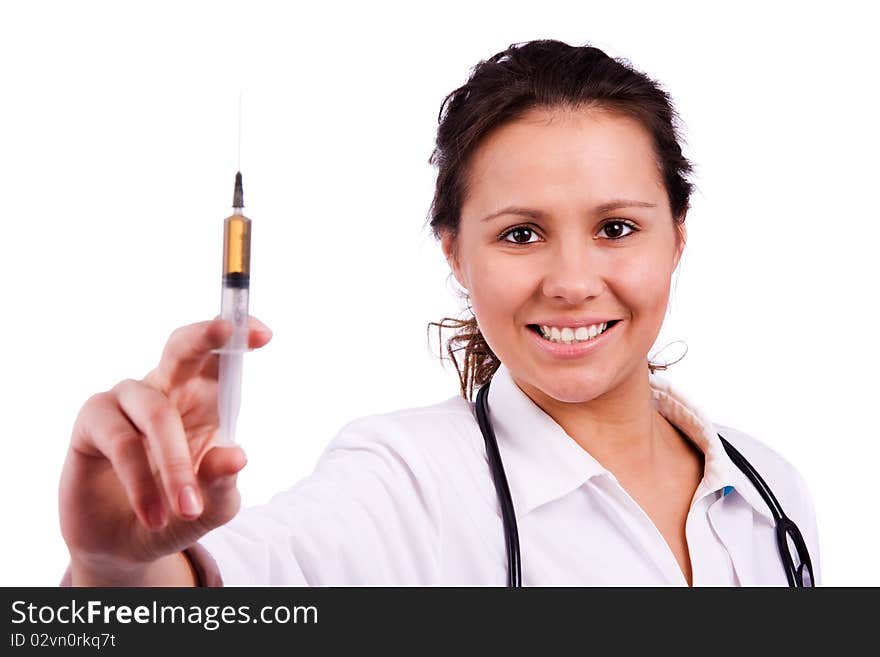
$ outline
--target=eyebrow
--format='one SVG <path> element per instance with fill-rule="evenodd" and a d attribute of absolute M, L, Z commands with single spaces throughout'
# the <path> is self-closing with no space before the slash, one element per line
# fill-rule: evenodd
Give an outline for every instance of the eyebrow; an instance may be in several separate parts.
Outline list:
<path fill-rule="evenodd" d="M 487 221 L 499 216 L 507 214 L 512 214 L 525 216 L 536 219 L 541 219 L 546 217 L 546 213 L 540 210 L 516 206 L 508 206 L 492 213 L 484 217 L 481 221 Z M 626 207 L 645 207 L 652 208 L 657 204 L 641 201 L 622 199 L 615 199 L 599 205 L 595 207 L 595 212 L 599 214 Z"/>

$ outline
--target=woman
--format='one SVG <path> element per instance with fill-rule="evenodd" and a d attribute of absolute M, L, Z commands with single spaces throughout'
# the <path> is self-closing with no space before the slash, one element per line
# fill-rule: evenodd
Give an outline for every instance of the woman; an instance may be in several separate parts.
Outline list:
<path fill-rule="evenodd" d="M 805 534 L 815 584 L 819 581 L 818 539 L 811 497 L 801 477 L 785 459 L 746 434 L 714 424 L 646 360 L 667 309 L 670 281 L 685 246 L 690 164 L 680 151 L 670 99 L 651 79 L 594 48 L 543 40 L 514 45 L 475 67 L 467 83 L 444 99 L 432 163 L 439 167 L 431 224 L 457 281 L 467 290 L 473 319 L 450 323 L 459 330 L 447 346 L 461 377 L 461 394 L 434 405 L 359 418 L 344 427 L 323 453 L 313 473 L 263 506 L 240 510 L 235 480 L 246 459 L 238 447 L 215 447 L 217 361 L 210 351 L 224 343 L 232 327 L 220 319 L 179 328 L 169 340 L 158 367 L 140 381 L 129 379 L 87 401 L 77 419 L 61 482 L 61 530 L 72 554 L 68 580 L 74 584 L 502 585 L 510 579 L 515 555 L 504 535 L 514 521 L 522 552 L 522 582 L 527 585 L 784 585 L 789 582 L 777 542 L 775 514 L 723 444 L 719 432 L 763 475 L 786 514 Z M 471 397 L 490 382 L 486 403 L 506 476 L 497 490 Z M 251 347 L 264 347 L 272 334 L 252 319 Z M 511 521 L 498 500 L 507 483 L 516 517 Z"/>

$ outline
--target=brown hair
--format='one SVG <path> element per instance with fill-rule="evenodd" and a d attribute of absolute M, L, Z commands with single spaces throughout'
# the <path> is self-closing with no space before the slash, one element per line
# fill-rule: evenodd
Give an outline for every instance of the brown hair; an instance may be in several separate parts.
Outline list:
<path fill-rule="evenodd" d="M 686 177 L 694 168 L 684 156 L 679 143 L 678 116 L 667 93 L 657 83 L 623 59 L 611 58 L 600 49 L 590 46 L 572 46 L 557 40 L 535 40 L 514 44 L 472 68 L 467 82 L 447 95 L 441 104 L 435 147 L 428 162 L 438 167 L 435 192 L 430 211 L 430 225 L 436 238 L 441 239 L 444 233 L 458 234 L 461 208 L 467 191 L 467 164 L 478 144 L 493 129 L 518 119 L 532 108 L 600 109 L 638 120 L 651 134 L 660 174 L 666 190 L 675 224 L 680 225 L 684 220 L 693 186 Z M 447 343 L 446 349 L 459 374 L 462 396 L 471 400 L 474 388 L 485 384 L 501 364 L 482 335 L 474 315 L 467 319 L 445 318 L 439 322 L 429 322 L 428 330 L 435 325 L 442 342 L 442 328 L 457 330 Z M 648 362 L 651 372 L 667 366 Z M 464 363 L 459 363 L 455 353 L 464 350 Z"/>

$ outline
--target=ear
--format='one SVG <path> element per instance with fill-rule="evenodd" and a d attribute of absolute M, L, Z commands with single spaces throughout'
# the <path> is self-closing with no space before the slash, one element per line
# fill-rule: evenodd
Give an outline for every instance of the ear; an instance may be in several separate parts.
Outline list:
<path fill-rule="evenodd" d="M 686 244 L 687 237 L 686 212 L 685 210 L 685 214 L 682 218 L 682 222 L 676 224 L 675 228 L 679 233 L 679 238 L 674 259 L 674 265 L 673 269 L 677 268 Z"/>
<path fill-rule="evenodd" d="M 455 248 L 455 237 L 452 232 L 447 230 L 443 234 L 441 238 L 441 244 L 444 255 L 456 280 L 462 288 L 469 289 L 462 276 Z"/>

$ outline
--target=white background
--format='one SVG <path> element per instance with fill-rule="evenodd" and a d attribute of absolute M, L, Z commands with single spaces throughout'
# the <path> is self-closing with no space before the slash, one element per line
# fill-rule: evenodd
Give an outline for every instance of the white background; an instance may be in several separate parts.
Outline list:
<path fill-rule="evenodd" d="M 57 520 L 57 483 L 74 419 L 89 395 L 152 370 L 172 329 L 218 314 L 223 218 L 229 214 L 237 155 L 239 91 L 243 91 L 241 159 L 247 215 L 253 219 L 251 312 L 276 332 L 268 348 L 247 355 L 238 434 L 250 460 L 239 480 L 246 505 L 260 502 L 309 473 L 322 449 L 345 423 L 362 415 L 439 402 L 459 392 L 454 367 L 440 364 L 436 338 L 428 345 L 427 322 L 461 312 L 445 262 L 426 225 L 435 172 L 428 163 L 442 97 L 465 81 L 471 66 L 513 43 L 541 37 L 597 46 L 644 71 L 670 91 L 683 121 L 686 154 L 697 166 L 688 241 L 659 345 L 682 339 L 690 351 L 665 374 L 718 422 L 736 426 L 770 445 L 800 469 L 815 496 L 825 585 L 880 584 L 873 554 L 879 537 L 875 492 L 880 433 L 876 419 L 878 228 L 877 48 L 866 3 L 661 3 L 543 2 L 352 3 L 315 6 L 302 3 L 4 3 L 0 12 L 0 189 L 3 298 L 0 409 L 2 416 L 2 585 L 54 585 L 68 561 Z M 661 355 L 672 359 L 681 353 L 676 344 Z"/>

